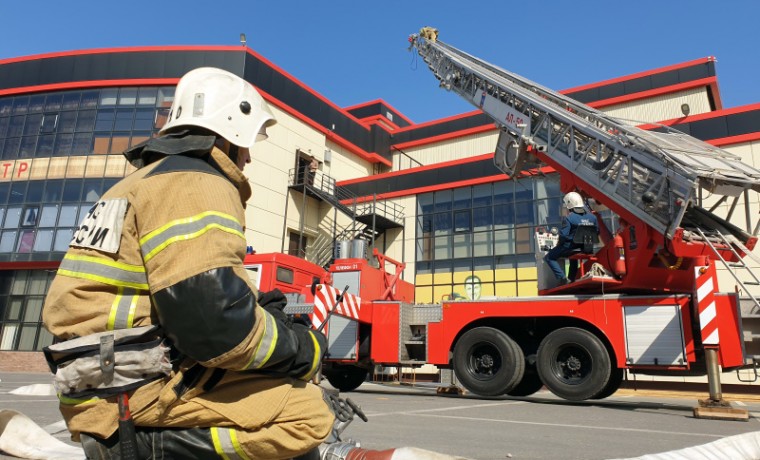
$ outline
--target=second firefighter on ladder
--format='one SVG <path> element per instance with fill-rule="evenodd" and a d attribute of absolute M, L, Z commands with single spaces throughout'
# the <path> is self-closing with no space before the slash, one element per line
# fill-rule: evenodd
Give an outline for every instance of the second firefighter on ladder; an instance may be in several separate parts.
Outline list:
<path fill-rule="evenodd" d="M 567 211 L 567 215 L 563 217 L 561 226 L 559 230 L 559 240 L 556 246 L 547 253 L 544 259 L 561 285 L 566 284 L 575 280 L 578 268 L 578 261 L 571 259 L 569 263 L 569 270 L 567 276 L 557 260 L 569 256 L 581 249 L 581 243 L 574 242 L 574 238 L 579 227 L 590 227 L 594 229 L 594 234 L 598 235 L 599 231 L 598 222 L 596 216 L 587 210 L 581 195 L 576 192 L 570 192 L 563 198 L 563 204 Z"/>

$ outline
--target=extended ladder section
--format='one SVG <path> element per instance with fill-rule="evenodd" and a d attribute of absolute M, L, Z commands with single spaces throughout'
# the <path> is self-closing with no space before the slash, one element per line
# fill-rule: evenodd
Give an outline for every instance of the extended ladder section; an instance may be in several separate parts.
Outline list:
<path fill-rule="evenodd" d="M 700 188 L 705 190 L 732 212 L 742 198 L 747 212 L 747 229 L 743 237 L 757 234 L 760 223 L 750 223 L 749 204 L 759 202 L 755 193 L 752 201 L 749 191 L 760 192 L 760 171 L 742 162 L 739 157 L 682 133 L 663 126 L 664 132 L 648 131 L 614 118 L 522 77 L 490 64 L 437 40 L 437 34 L 423 29 L 421 34 L 410 37 L 411 42 L 445 89 L 455 92 L 493 118 L 501 131 L 494 162 L 505 174 L 513 176 L 524 167 L 525 155 L 528 146 L 544 161 L 577 177 L 597 191 L 596 195 L 609 197 L 624 209 L 671 240 L 677 229 L 693 220 L 685 217 L 690 208 L 696 208 L 701 201 Z M 709 211 L 699 208 L 700 214 L 707 213 L 711 220 L 722 222 L 726 220 L 712 213 L 717 206 Z M 694 229 L 687 233 L 697 238 L 699 233 Z"/>

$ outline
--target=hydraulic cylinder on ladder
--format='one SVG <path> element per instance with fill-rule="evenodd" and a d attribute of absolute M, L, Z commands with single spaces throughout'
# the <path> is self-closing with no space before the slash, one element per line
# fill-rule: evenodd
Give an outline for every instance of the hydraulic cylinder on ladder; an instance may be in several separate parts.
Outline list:
<path fill-rule="evenodd" d="M 607 292 L 679 292 L 697 298 L 700 278 L 715 272 L 714 263 L 721 263 L 733 274 L 744 293 L 754 303 L 753 310 L 760 314 L 760 303 L 749 287 L 760 281 L 742 260 L 755 248 L 760 222 L 756 208 L 760 202 L 760 170 L 742 162 L 738 156 L 665 126 L 649 131 L 639 128 L 633 123 L 614 118 L 520 76 L 478 59 L 439 40 L 437 30 L 427 27 L 410 37 L 410 42 L 439 81 L 440 86 L 459 95 L 491 117 L 500 131 L 494 157 L 495 165 L 508 176 L 517 177 L 522 171 L 548 165 L 559 173 L 563 192 L 575 190 L 607 208 L 620 218 L 620 226 L 615 236 L 608 232 L 594 258 L 615 281 L 603 285 Z M 706 351 L 711 400 L 721 400 L 715 355 L 718 345 L 703 335 L 702 340 Z M 730 222 L 737 207 L 745 209 L 745 229 Z M 572 284 L 545 292 L 578 292 Z M 751 277 L 742 282 L 735 268 L 744 269 Z M 625 270 L 615 266 L 621 259 L 616 254 L 624 255 Z M 708 200 L 713 204 L 708 210 L 702 207 Z M 717 277 L 715 281 L 712 290 L 717 291 Z"/>

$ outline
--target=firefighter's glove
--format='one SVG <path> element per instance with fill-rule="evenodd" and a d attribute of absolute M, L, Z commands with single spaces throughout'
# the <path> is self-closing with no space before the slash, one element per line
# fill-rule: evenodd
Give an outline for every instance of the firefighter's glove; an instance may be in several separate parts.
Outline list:
<path fill-rule="evenodd" d="M 266 292 L 259 292 L 258 304 L 279 321 L 289 327 L 292 325 L 292 318 L 284 313 L 284 309 L 287 303 L 287 299 L 279 289 L 275 288 L 274 290 Z"/>

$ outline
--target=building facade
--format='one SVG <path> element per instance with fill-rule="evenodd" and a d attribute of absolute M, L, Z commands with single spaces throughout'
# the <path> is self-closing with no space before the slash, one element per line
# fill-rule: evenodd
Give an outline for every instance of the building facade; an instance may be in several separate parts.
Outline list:
<path fill-rule="evenodd" d="M 407 263 L 403 277 L 416 283 L 416 302 L 438 302 L 444 299 L 537 295 L 533 234 L 535 225 L 558 225 L 561 196 L 556 174 L 536 175 L 507 180 L 492 164 L 497 132 L 490 119 L 477 111 L 423 123 L 414 123 L 385 101 L 377 100 L 345 108 L 339 107 L 248 47 L 165 47 L 89 50 L 0 60 L 0 352 L 37 352 L 54 340 L 40 323 L 43 298 L 79 221 L 102 193 L 132 170 L 120 152 L 157 134 L 166 118 L 178 79 L 193 67 L 214 66 L 238 74 L 257 87 L 270 104 L 279 123 L 268 130 L 270 139 L 255 146 L 246 172 L 254 191 L 246 210 L 248 244 L 258 252 L 289 252 L 324 265 L 332 257 L 334 240 L 361 237 L 390 257 Z M 620 118 L 668 125 L 733 152 L 755 167 L 760 166 L 760 104 L 726 109 L 722 107 L 713 58 L 705 58 L 562 91 L 567 95 Z M 306 168 L 314 159 L 319 166 L 312 176 Z M 724 290 L 733 290 L 728 281 Z"/>

